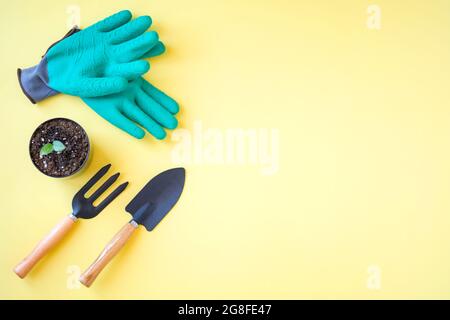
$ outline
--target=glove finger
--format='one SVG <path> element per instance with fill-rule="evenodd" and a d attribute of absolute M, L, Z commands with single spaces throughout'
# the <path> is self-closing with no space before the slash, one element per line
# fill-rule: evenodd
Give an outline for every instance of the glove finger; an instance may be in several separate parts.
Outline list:
<path fill-rule="evenodd" d="M 153 119 L 163 126 L 169 129 L 175 129 L 179 123 L 174 116 L 163 107 L 144 92 L 140 89 L 136 94 L 136 100 L 141 109 Z"/>
<path fill-rule="evenodd" d="M 152 85 L 148 82 L 144 80 L 141 87 L 147 94 L 173 114 L 177 114 L 179 110 L 179 106 L 177 102 L 173 99 Z"/>
<path fill-rule="evenodd" d="M 131 80 L 135 79 L 144 74 L 150 69 L 150 64 L 147 62 L 149 61 L 141 60 L 131 62 L 115 64 L 108 66 L 105 72 L 105 76 L 110 77 L 118 76 L 126 78 L 127 80 Z"/>
<path fill-rule="evenodd" d="M 142 34 L 151 26 L 152 22 L 151 18 L 148 16 L 141 16 L 125 24 L 109 33 L 109 37 L 112 44 L 118 44 L 135 38 Z"/>
<path fill-rule="evenodd" d="M 124 78 L 120 77 L 108 77 L 104 78 L 85 78 L 75 84 L 77 85 L 68 89 L 71 91 L 66 93 L 82 97 L 95 97 L 107 95 L 120 92 L 126 89 L 128 85 L 128 81 Z"/>
<path fill-rule="evenodd" d="M 122 130 L 126 132 L 132 136 L 138 139 L 142 139 L 145 135 L 145 131 L 143 130 L 133 122 L 124 115 L 117 110 L 114 110 L 104 115 L 100 115 L 103 117 L 112 124 Z"/>
<path fill-rule="evenodd" d="M 164 53 L 166 49 L 164 45 L 161 41 L 157 41 L 159 42 L 152 48 L 141 57 L 144 58 L 149 58 L 158 56 L 163 54 Z"/>
<path fill-rule="evenodd" d="M 155 31 L 151 31 L 145 33 L 134 39 L 115 46 L 114 51 L 113 51 L 117 61 L 122 62 L 128 62 L 139 59 L 147 52 L 152 48 L 158 43 L 158 35 Z"/>
<path fill-rule="evenodd" d="M 130 119 L 137 123 L 143 127 L 151 134 L 156 138 L 160 140 L 166 138 L 166 133 L 162 127 L 152 119 L 136 105 L 128 101 L 126 101 L 124 108 L 124 114 Z"/>
<path fill-rule="evenodd" d="M 90 27 L 102 32 L 108 32 L 125 24 L 129 21 L 131 20 L 132 16 L 131 12 L 128 10 L 123 10 L 104 19 L 96 23 Z"/>

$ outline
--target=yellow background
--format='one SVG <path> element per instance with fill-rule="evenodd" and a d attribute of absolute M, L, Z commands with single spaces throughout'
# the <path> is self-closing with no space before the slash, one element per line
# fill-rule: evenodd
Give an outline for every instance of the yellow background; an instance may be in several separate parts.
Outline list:
<path fill-rule="evenodd" d="M 450 298 L 450 58 L 450 2 L 446 0 L 376 0 L 382 12 L 381 31 L 366 27 L 368 0 L 316 1 L 212 1 L 202 0 L 180 1 L 29 1 L 2 1 L 0 16 L 0 76 L 1 201 L 0 246 L 0 298 L 122 299 L 128 298 Z M 16 68 L 35 64 L 48 45 L 67 32 L 68 5 L 80 6 L 82 27 L 127 7 L 136 15 L 149 14 L 168 49 L 166 54 L 153 60 L 147 79 L 181 102 L 180 127 L 191 130 L 196 120 L 206 128 L 273 128 L 280 131 L 279 171 L 274 176 L 261 175 L 259 166 L 188 164 L 185 190 L 177 206 L 152 234 L 140 229 L 90 289 L 70 287 L 74 268 L 85 269 L 119 228 L 130 218 L 122 209 L 147 180 L 162 170 L 175 166 L 170 155 L 176 143 L 169 138 L 162 143 L 148 137 L 138 142 L 103 121 L 77 98 L 62 95 L 33 106 L 21 92 L 16 77 Z M 109 162 L 122 173 L 120 181 L 130 180 L 130 187 L 96 219 L 79 222 L 75 230 L 23 281 L 10 270 L 70 209 L 71 197 L 95 170 Z M 51 179 L 37 172 L 28 157 L 28 141 L 37 124 L 58 115 L 76 120 L 87 130 L 93 145 L 93 158 L 88 168 L 81 175 L 65 180 Z M 367 285 L 371 266 L 381 270 L 381 288 L 373 291 Z"/>

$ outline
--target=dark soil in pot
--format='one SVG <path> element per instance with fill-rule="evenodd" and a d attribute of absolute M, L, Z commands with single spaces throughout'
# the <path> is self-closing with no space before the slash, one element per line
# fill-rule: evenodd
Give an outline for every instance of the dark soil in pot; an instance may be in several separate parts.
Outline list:
<path fill-rule="evenodd" d="M 35 166 L 43 173 L 52 177 L 67 177 L 77 172 L 86 164 L 89 154 L 90 148 L 88 136 L 82 127 L 77 123 L 71 120 L 63 118 L 54 118 L 43 123 L 36 129 L 31 138 L 29 148 L 31 158 Z M 55 145 L 55 149 L 49 153 L 43 152 L 43 146 L 50 144 Z M 56 143 L 60 147 L 56 149 Z M 52 145 L 49 149 L 52 150 Z M 61 148 L 64 150 L 60 151 Z"/>

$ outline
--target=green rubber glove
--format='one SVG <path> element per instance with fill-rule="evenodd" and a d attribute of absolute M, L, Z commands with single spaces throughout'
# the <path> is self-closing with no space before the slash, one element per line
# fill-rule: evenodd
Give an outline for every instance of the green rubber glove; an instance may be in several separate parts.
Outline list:
<path fill-rule="evenodd" d="M 123 91 L 119 93 L 105 96 L 89 98 L 83 98 L 84 102 L 99 115 L 112 124 L 136 138 L 141 139 L 145 136 L 144 128 L 151 134 L 158 139 L 163 139 L 167 136 L 164 128 L 171 129 L 176 129 L 178 122 L 174 116 L 179 110 L 178 103 L 142 78 L 141 77 L 129 82 L 128 87 Z M 160 42 L 142 57 L 147 58 L 158 56 L 165 52 L 165 46 Z"/>
<path fill-rule="evenodd" d="M 164 139 L 166 135 L 164 128 L 175 129 L 178 123 L 174 116 L 179 110 L 178 104 L 171 98 L 153 86 L 141 77 L 130 82 L 126 90 L 120 93 L 107 96 L 92 98 L 83 98 L 83 101 L 99 115 L 114 125 L 128 133 L 134 137 L 140 139 L 144 137 L 145 132 L 141 127 L 145 128 L 151 134 L 158 139 Z"/>
<path fill-rule="evenodd" d="M 131 12 L 126 10 L 117 13 L 81 31 L 74 33 L 53 45 L 46 53 L 39 65 L 18 72 L 21 85 L 24 92 L 33 103 L 42 100 L 59 92 L 82 97 L 91 97 L 102 96 L 119 92 L 125 90 L 128 86 L 128 81 L 137 78 L 149 70 L 149 63 L 142 59 L 153 47 L 159 43 L 157 33 L 153 31 L 145 32 L 152 24 L 150 16 L 142 16 L 131 21 Z"/>

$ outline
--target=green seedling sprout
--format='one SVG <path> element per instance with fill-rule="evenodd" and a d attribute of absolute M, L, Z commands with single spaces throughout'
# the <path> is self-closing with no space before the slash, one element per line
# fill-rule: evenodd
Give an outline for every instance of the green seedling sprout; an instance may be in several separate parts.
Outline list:
<path fill-rule="evenodd" d="M 46 155 L 48 155 L 54 152 L 60 153 L 66 149 L 66 147 L 62 142 L 58 140 L 54 140 L 53 143 L 48 143 L 43 145 L 40 150 L 40 157 L 42 157 Z"/>

